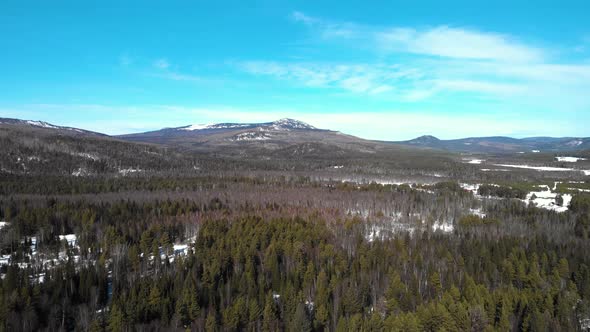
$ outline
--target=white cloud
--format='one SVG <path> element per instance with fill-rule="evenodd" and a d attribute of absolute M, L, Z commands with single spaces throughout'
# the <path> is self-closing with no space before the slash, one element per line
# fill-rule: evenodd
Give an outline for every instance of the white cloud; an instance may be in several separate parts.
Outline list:
<path fill-rule="evenodd" d="M 300 63 L 285 63 L 258 61 L 249 61 L 251 62 L 238 63 L 238 67 L 249 73 L 259 75 L 265 75 L 280 79 L 287 80 L 304 85 L 308 87 L 341 89 L 346 91 L 363 94 L 381 94 L 392 91 L 394 87 L 388 83 L 395 79 L 400 79 L 412 74 L 412 71 L 404 71 L 400 68 L 396 66 L 359 64 Z"/>
<path fill-rule="evenodd" d="M 512 36 L 495 32 L 487 32 L 461 27 L 451 27 L 444 25 L 427 28 L 420 28 L 399 26 L 387 27 L 378 27 L 363 25 L 351 22 L 334 22 L 307 15 L 301 12 L 294 12 L 292 16 L 296 22 L 301 22 L 313 29 L 313 33 L 323 40 L 354 39 L 354 46 L 371 47 L 376 51 L 390 53 L 410 53 L 429 56 L 463 59 L 480 59 L 510 62 L 540 62 L 546 57 L 546 53 L 543 49 L 522 43 Z"/>
<path fill-rule="evenodd" d="M 298 22 L 301 22 L 305 24 L 309 25 L 313 24 L 317 22 L 317 20 L 311 17 L 306 15 L 303 13 L 298 11 L 294 11 L 291 15 L 292 19 Z"/>
<path fill-rule="evenodd" d="M 267 76 L 312 88 L 324 88 L 337 89 L 351 94 L 368 95 L 385 100 L 416 103 L 459 94 L 461 98 L 449 99 L 451 103 L 487 99 L 514 105 L 518 107 L 526 105 L 537 108 L 560 110 L 588 110 L 590 103 L 587 93 L 590 89 L 590 65 L 586 63 L 567 63 L 550 61 L 549 56 L 557 52 L 521 42 L 515 37 L 499 33 L 445 26 L 430 28 L 398 27 L 372 27 L 349 22 L 332 22 L 297 12 L 292 15 L 297 22 L 304 22 L 312 34 L 319 38 L 316 52 L 331 40 L 341 41 L 353 51 L 365 46 L 375 52 L 375 58 L 364 57 L 364 63 L 338 62 L 338 57 L 331 48 L 326 54 L 332 61 L 322 62 L 280 62 L 252 61 L 239 64 L 241 69 L 251 74 Z M 334 31 L 347 31 L 342 33 L 334 33 Z"/>
<path fill-rule="evenodd" d="M 390 52 L 404 52 L 434 56 L 465 59 L 479 59 L 494 60 L 506 62 L 537 62 L 543 60 L 544 54 L 542 50 L 514 41 L 511 37 L 496 33 L 484 32 L 459 28 L 453 28 L 446 26 L 441 26 L 430 29 L 418 30 L 411 28 L 393 28 L 386 30 L 373 32 L 379 47 Z"/>

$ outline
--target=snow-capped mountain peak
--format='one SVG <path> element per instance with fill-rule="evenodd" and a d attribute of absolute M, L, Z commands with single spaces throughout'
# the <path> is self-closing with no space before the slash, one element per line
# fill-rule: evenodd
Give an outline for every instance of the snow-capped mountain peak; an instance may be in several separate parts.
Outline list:
<path fill-rule="evenodd" d="M 59 126 L 43 121 L 25 120 L 6 118 L 0 118 L 0 124 L 7 125 L 21 125 L 39 128 L 52 129 L 57 130 L 74 132 L 81 133 L 87 133 L 98 134 L 92 132 L 76 128 L 71 127 Z"/>
<path fill-rule="evenodd" d="M 273 122 L 265 123 L 228 123 L 206 124 L 198 124 L 190 125 L 178 128 L 178 130 L 189 131 L 209 130 L 232 129 L 241 129 L 254 128 L 258 127 L 271 129 L 278 130 L 290 130 L 295 129 L 312 130 L 316 128 L 304 122 L 288 118 L 284 118 Z"/>
<path fill-rule="evenodd" d="M 209 124 L 193 124 L 195 125 L 191 125 L 184 127 L 178 128 L 181 130 L 190 131 L 206 129 L 210 126 L 212 126 Z"/>
<path fill-rule="evenodd" d="M 274 127 L 279 127 L 285 129 L 306 129 L 311 130 L 316 128 L 306 123 L 301 121 L 288 118 L 283 118 L 272 123 Z"/>

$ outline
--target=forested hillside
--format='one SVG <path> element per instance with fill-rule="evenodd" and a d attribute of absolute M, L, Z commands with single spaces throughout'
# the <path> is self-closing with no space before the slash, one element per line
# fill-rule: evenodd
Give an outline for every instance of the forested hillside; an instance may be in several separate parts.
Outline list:
<path fill-rule="evenodd" d="M 529 206 L 517 201 L 478 198 L 455 183 L 421 186 L 316 182 L 304 178 L 288 180 L 240 177 L 215 179 L 153 178 L 149 189 L 134 178 L 120 178 L 92 194 L 68 195 L 78 189 L 63 189 L 59 196 L 29 193 L 3 194 L 0 205 L 2 260 L 0 298 L 0 326 L 5 330 L 67 330 L 118 331 L 133 330 L 278 331 L 488 331 L 570 331 L 588 327 L 590 286 L 589 236 L 590 197 L 582 194 L 574 196 L 569 213 L 558 213 Z M 96 186 L 91 181 L 63 186 Z M 177 189 L 175 183 L 191 183 Z"/>
<path fill-rule="evenodd" d="M 438 151 L 361 141 L 330 132 L 332 143 L 302 141 L 306 135 L 288 138 L 292 130 L 325 135 L 326 131 L 301 126 L 299 122 L 261 124 L 283 142 L 264 145 L 237 142 L 223 143 L 214 149 L 129 142 L 99 134 L 37 122 L 0 123 L 0 305 L 0 331 L 163 331 L 574 331 L 590 329 L 590 244 L 590 188 L 584 151 L 573 157 L 542 153 L 520 154 L 449 154 Z M 231 135 L 241 134 L 237 124 L 221 124 L 205 130 Z"/>

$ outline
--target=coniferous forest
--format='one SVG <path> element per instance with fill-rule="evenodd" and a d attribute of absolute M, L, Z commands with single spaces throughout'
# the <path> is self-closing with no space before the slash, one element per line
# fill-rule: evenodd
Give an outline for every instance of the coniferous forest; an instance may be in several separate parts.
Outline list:
<path fill-rule="evenodd" d="M 53 178 L 9 175 L 2 178 L 0 206 L 1 235 L 0 331 L 153 331 L 157 330 L 232 331 L 580 331 L 590 326 L 590 198 L 584 194 L 575 195 L 566 214 L 540 209 L 499 193 L 487 199 L 453 181 L 429 185 L 380 185 L 279 176 L 258 177 L 250 176 L 80 178 L 60 182 Z M 487 197 L 491 188 L 481 186 Z"/>

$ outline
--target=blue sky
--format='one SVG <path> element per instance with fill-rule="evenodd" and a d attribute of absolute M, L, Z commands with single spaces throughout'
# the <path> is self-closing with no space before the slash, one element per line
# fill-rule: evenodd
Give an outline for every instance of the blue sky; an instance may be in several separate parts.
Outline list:
<path fill-rule="evenodd" d="M 7 1 L 0 2 L 0 116 L 40 120 L 116 134 L 201 123 L 270 121 L 289 116 L 319 127 L 332 129 L 367 138 L 387 140 L 407 139 L 428 133 L 443 138 L 496 135 L 524 136 L 590 136 L 590 3 L 586 1 L 386 1 L 234 1 Z"/>

